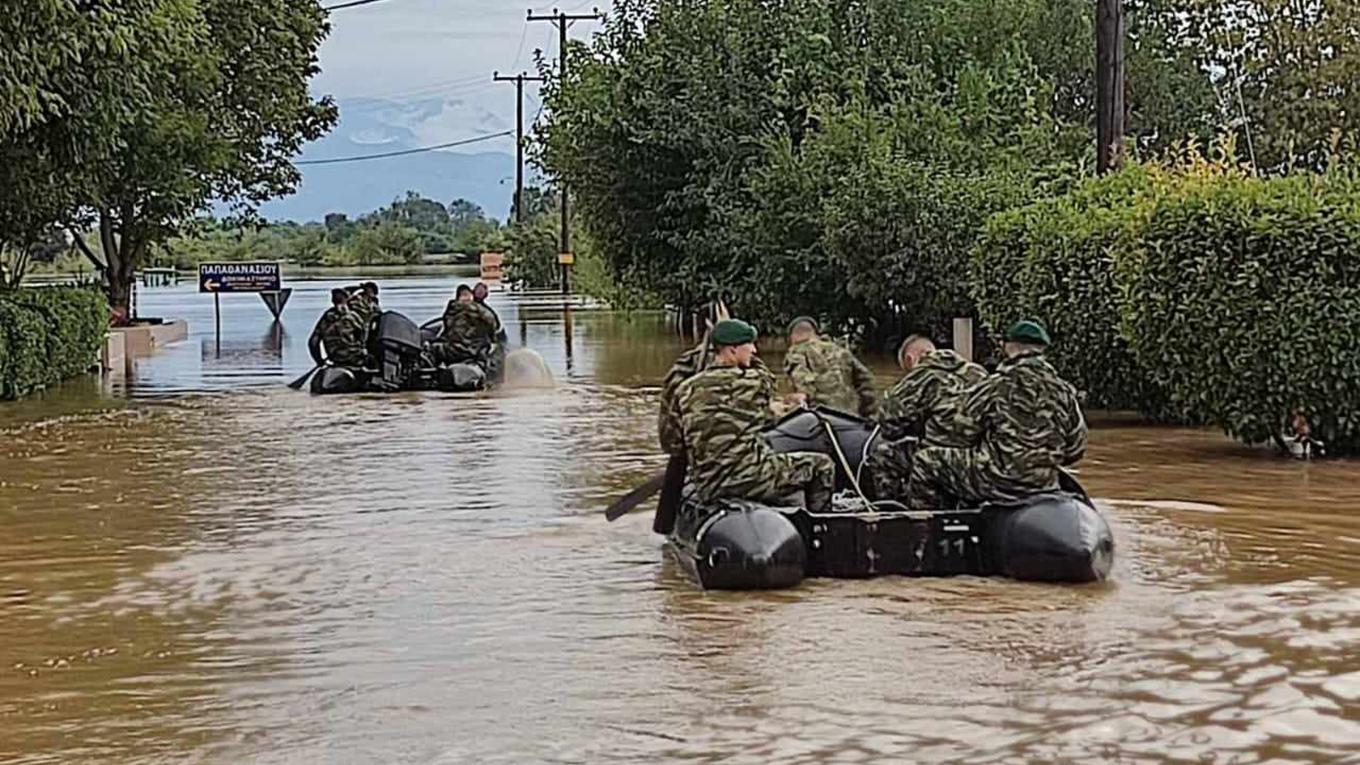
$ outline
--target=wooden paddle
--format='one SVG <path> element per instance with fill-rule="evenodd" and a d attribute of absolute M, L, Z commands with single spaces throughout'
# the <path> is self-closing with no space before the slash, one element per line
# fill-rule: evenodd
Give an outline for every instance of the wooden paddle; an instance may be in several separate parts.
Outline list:
<path fill-rule="evenodd" d="M 289 384 L 288 387 L 295 390 L 300 390 L 310 377 L 324 366 L 324 364 L 319 364 Z"/>
<path fill-rule="evenodd" d="M 651 476 L 648 480 L 613 503 L 605 511 L 606 520 L 612 522 L 633 510 L 661 489 L 666 479 L 666 471 L 662 470 Z"/>

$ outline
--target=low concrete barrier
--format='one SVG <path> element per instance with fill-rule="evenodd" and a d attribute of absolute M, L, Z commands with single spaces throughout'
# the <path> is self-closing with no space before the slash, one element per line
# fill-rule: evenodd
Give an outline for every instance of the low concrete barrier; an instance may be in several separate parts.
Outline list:
<path fill-rule="evenodd" d="M 106 373 L 129 373 L 134 359 L 150 355 L 161 347 L 187 339 L 188 333 L 188 323 L 184 320 L 172 320 L 158 325 L 138 325 L 130 327 L 111 328 L 101 355 L 101 363 Z"/>

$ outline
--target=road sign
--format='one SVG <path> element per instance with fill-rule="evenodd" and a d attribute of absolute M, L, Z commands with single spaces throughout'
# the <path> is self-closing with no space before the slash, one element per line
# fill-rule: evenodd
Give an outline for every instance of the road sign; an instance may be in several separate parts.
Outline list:
<path fill-rule="evenodd" d="M 483 252 L 480 256 L 480 275 L 481 281 L 489 283 L 495 283 L 501 281 L 503 274 L 503 270 L 504 254 L 496 252 Z"/>
<path fill-rule="evenodd" d="M 243 293 L 276 292 L 281 289 L 281 270 L 278 262 L 244 262 L 242 263 L 203 263 L 199 265 L 199 292 L 204 293 Z"/>

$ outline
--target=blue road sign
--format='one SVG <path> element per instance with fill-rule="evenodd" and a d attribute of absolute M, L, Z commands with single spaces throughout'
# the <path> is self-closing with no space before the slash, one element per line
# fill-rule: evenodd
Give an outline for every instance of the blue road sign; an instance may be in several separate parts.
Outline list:
<path fill-rule="evenodd" d="M 280 291 L 281 285 L 281 273 L 280 264 L 276 262 L 244 262 L 242 263 L 203 263 L 199 265 L 199 292 L 204 293 L 251 293 Z"/>

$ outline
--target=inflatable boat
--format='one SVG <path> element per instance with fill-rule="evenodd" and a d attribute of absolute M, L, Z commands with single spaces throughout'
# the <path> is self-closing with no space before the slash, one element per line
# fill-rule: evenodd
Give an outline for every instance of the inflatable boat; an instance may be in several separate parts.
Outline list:
<path fill-rule="evenodd" d="M 423 350 L 430 339 L 438 338 L 437 319 L 419 328 L 402 313 L 387 311 L 375 316 L 369 330 L 368 356 L 374 368 L 324 366 L 311 377 L 311 392 L 315 394 L 337 394 L 369 391 L 388 392 L 407 390 L 431 390 L 453 392 L 476 391 L 487 387 L 495 381 L 504 353 L 502 347 L 498 345 L 494 354 L 483 364 L 466 363 L 432 364 Z"/>
<path fill-rule="evenodd" d="M 828 454 L 837 462 L 837 498 L 830 509 L 726 500 L 708 506 L 682 501 L 666 544 L 685 569 L 706 589 L 769 589 L 793 587 L 807 577 L 938 576 L 964 575 L 1003 576 L 1021 580 L 1082 583 L 1104 580 L 1113 565 L 1114 539 L 1108 524 L 1077 482 L 1064 472 L 1060 490 L 1032 496 L 1013 503 L 913 511 L 896 502 L 878 500 L 853 488 L 873 486 L 868 457 L 877 434 L 872 425 L 858 417 L 825 409 L 792 413 L 763 434 L 777 452 L 812 452 Z"/>

